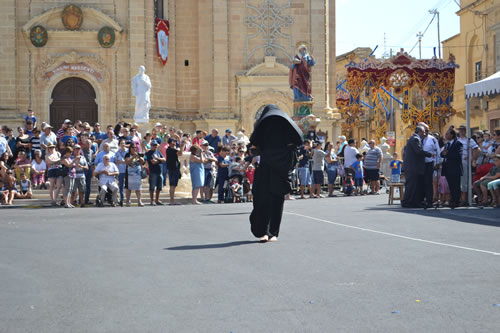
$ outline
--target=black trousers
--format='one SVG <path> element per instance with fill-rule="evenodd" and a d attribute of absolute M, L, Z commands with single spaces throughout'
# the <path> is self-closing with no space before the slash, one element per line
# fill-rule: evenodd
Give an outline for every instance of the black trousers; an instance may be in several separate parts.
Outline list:
<path fill-rule="evenodd" d="M 404 197 L 402 203 L 402 207 L 413 208 L 420 207 L 421 203 L 424 175 L 407 175 L 405 182 L 405 188 Z"/>
<path fill-rule="evenodd" d="M 420 201 L 425 201 L 427 205 L 432 206 L 433 202 L 433 183 L 434 163 L 432 162 L 428 163 L 425 163 L 424 180 L 422 191 L 422 200 Z"/>
<path fill-rule="evenodd" d="M 270 237 L 274 236 L 278 237 L 282 218 L 285 194 L 271 193 L 272 182 L 271 179 L 273 175 L 270 169 L 264 166 L 261 166 L 256 169 L 252 192 L 253 196 L 253 210 L 250 216 L 251 231 L 255 237 L 259 238 L 267 235 Z"/>
<path fill-rule="evenodd" d="M 453 175 L 455 174 L 448 175 L 448 173 L 445 177 L 448 183 L 448 184 L 450 191 L 452 203 L 458 204 L 460 202 L 461 192 L 460 183 L 461 185 L 461 175 L 459 174 Z"/>

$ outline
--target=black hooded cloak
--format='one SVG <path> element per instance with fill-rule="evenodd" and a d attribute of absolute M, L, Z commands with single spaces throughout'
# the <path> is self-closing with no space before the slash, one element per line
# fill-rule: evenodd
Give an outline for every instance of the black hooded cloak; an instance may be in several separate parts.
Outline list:
<path fill-rule="evenodd" d="M 251 144 L 257 147 L 260 157 L 260 162 L 256 169 L 252 191 L 254 197 L 253 210 L 250 216 L 251 230 L 254 235 L 259 238 L 268 235 L 269 237 L 278 236 L 282 215 L 285 195 L 291 192 L 291 174 L 297 163 L 297 147 L 303 144 L 303 133 L 293 120 L 276 106 L 271 104 L 265 107 L 260 117 L 256 123 L 250 139 Z"/>

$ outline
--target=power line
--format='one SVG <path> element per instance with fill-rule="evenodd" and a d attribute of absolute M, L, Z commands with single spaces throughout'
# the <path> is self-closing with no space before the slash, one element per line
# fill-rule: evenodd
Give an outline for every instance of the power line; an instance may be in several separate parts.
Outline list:
<path fill-rule="evenodd" d="M 431 20 L 421 36 L 422 37 L 423 37 L 432 23 L 434 19 L 437 16 L 435 15 L 434 14 Z M 409 53 L 411 53 L 416 46 L 418 45 L 419 41 L 417 41 L 417 42 L 412 48 Z"/>
<path fill-rule="evenodd" d="M 421 18 L 410 30 L 404 38 L 397 42 L 401 43 L 407 40 L 414 34 L 415 34 L 424 23 L 428 16 L 426 14 L 421 17 Z M 441 8 L 448 5 L 448 2 L 446 5 L 442 5 L 448 0 L 438 0 L 432 8 Z M 449 0 L 450 2 L 453 0 Z"/>

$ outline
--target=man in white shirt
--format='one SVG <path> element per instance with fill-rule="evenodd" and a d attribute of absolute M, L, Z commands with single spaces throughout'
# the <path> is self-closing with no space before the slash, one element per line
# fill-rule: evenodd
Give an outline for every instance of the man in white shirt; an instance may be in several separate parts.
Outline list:
<path fill-rule="evenodd" d="M 113 128 L 112 126 L 108 126 L 107 131 L 106 133 L 108 137 L 102 141 L 102 142 L 99 147 L 99 151 L 102 151 L 105 143 L 108 143 L 111 151 L 114 153 L 116 153 L 117 152 L 119 148 L 118 144 L 118 140 L 116 139 L 114 133 Z"/>
<path fill-rule="evenodd" d="M 357 148 L 355 146 L 355 140 L 353 139 L 349 139 L 348 141 L 348 145 L 345 147 L 344 152 L 344 168 L 349 168 L 351 167 L 353 163 L 357 161 L 356 156 L 359 152 Z"/>
<path fill-rule="evenodd" d="M 461 186 L 461 204 L 464 205 L 467 201 L 467 197 L 468 187 L 472 185 L 472 181 L 468 179 L 468 166 L 471 161 L 476 161 L 480 152 L 480 148 L 474 140 L 466 137 L 466 133 L 467 129 L 465 125 L 461 125 L 458 129 L 458 136 L 457 140 L 462 143 L 463 147 L 462 158 L 463 172 L 462 174 L 460 188 Z M 468 157 L 468 152 L 470 146 L 472 154 L 470 160 Z"/>
<path fill-rule="evenodd" d="M 117 195 L 119 188 L 115 177 L 119 175 L 119 171 L 117 167 L 114 163 L 110 162 L 110 157 L 107 155 L 103 155 L 103 162 L 98 164 L 94 171 L 94 176 L 99 179 L 100 188 L 100 193 L 101 203 L 104 204 L 105 200 L 105 196 L 108 189 L 112 190 L 112 204 L 113 208 L 116 205 Z"/>
<path fill-rule="evenodd" d="M 432 154 L 432 157 L 425 157 L 424 184 L 423 189 L 423 193 L 421 193 L 422 201 L 425 200 L 424 205 L 428 208 L 433 207 L 434 196 L 433 185 L 433 178 L 434 170 L 435 166 L 440 163 L 440 149 L 439 144 L 436 138 L 429 134 L 429 126 L 424 123 L 417 124 L 425 129 L 423 141 L 423 150 Z"/>
<path fill-rule="evenodd" d="M 48 145 L 53 144 L 53 145 L 57 145 L 57 139 L 56 134 L 52 131 L 53 127 L 51 125 L 47 124 L 44 128 L 42 133 L 40 137 L 40 146 L 42 149 L 42 157 L 43 159 L 45 154 L 44 154 L 47 149 Z"/>

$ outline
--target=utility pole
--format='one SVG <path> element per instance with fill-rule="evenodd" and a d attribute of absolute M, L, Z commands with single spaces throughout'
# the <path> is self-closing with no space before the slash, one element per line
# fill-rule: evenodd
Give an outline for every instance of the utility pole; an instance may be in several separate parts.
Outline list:
<path fill-rule="evenodd" d="M 438 41 L 438 50 L 439 58 L 441 58 L 441 51 L 440 34 L 440 20 L 439 11 L 436 9 L 432 9 L 434 10 L 429 10 L 429 13 L 437 16 L 437 23 Z"/>
<path fill-rule="evenodd" d="M 416 36 L 418 37 L 419 49 L 419 57 L 421 60 L 421 43 L 423 35 L 422 32 L 419 32 Z"/>

